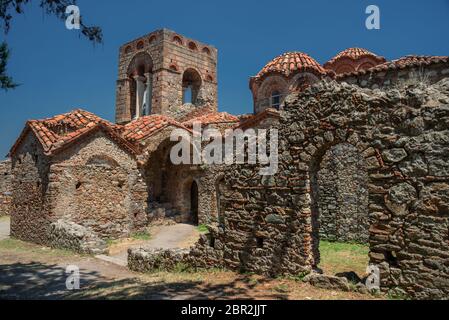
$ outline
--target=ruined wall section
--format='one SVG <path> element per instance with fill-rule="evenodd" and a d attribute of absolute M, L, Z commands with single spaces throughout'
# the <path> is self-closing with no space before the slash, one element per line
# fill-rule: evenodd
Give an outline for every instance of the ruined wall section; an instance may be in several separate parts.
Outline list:
<path fill-rule="evenodd" d="M 358 73 L 357 75 L 350 75 L 337 78 L 339 82 L 344 82 L 357 85 L 363 88 L 378 89 L 380 88 L 403 89 L 408 85 L 413 84 L 417 84 L 430 85 L 438 82 L 441 80 L 449 77 L 449 63 L 437 63 L 423 66 L 392 69 L 383 71 L 378 71 Z"/>
<path fill-rule="evenodd" d="M 446 298 L 449 293 L 449 272 L 447 268 L 449 229 L 449 160 L 447 152 L 449 145 L 449 80 L 446 79 L 432 86 L 412 86 L 403 91 L 373 91 L 343 84 L 321 82 L 297 97 L 288 100 L 280 124 L 280 161 L 278 174 L 271 177 L 258 176 L 258 167 L 243 165 L 229 167 L 225 175 L 227 191 L 221 202 L 224 219 L 224 228 L 213 228 L 207 238 L 203 238 L 190 253 L 191 262 L 205 266 L 220 265 L 234 269 L 274 275 L 285 274 L 297 275 L 319 265 L 319 234 L 317 197 L 311 186 L 318 172 L 318 165 L 327 150 L 337 144 L 348 143 L 354 146 L 364 158 L 368 175 L 370 232 L 370 263 L 379 267 L 382 291 L 394 289 L 417 298 Z"/>

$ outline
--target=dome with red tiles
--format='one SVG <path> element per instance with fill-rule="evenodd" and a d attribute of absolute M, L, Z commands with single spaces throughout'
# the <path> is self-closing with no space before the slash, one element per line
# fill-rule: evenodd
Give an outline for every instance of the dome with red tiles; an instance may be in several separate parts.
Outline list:
<path fill-rule="evenodd" d="M 337 75 L 342 74 L 349 73 L 362 70 L 366 70 L 386 62 L 385 58 L 377 55 L 365 49 L 361 48 L 349 48 L 339 53 L 333 58 L 323 65 L 328 70 L 333 70 Z"/>
<path fill-rule="evenodd" d="M 319 76 L 327 74 L 326 70 L 314 59 L 308 55 L 304 53 L 298 52 L 287 52 L 275 58 L 266 65 L 256 76 L 256 78 L 261 78 L 268 74 L 273 73 L 279 73 L 284 75 L 288 77 L 292 74 L 298 72 L 309 72 Z"/>
<path fill-rule="evenodd" d="M 385 62 L 385 59 L 365 49 L 361 48 L 349 48 L 339 53 L 333 58 L 328 62 L 324 65 L 335 63 L 336 61 L 344 58 L 348 58 L 352 60 L 358 60 L 366 57 L 370 57 L 375 59 L 378 60 L 382 60 L 382 62 Z"/>

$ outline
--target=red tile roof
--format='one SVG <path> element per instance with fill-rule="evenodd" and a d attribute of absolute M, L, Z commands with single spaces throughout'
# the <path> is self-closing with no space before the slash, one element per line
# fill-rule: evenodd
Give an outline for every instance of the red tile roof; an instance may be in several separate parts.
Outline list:
<path fill-rule="evenodd" d="M 210 112 L 212 113 L 207 113 L 191 119 L 187 121 L 183 122 L 183 124 L 187 127 L 192 127 L 194 122 L 199 122 L 203 125 L 213 124 L 228 123 L 234 123 L 239 122 L 239 118 L 238 117 L 225 112 Z"/>
<path fill-rule="evenodd" d="M 138 151 L 135 146 L 123 139 L 119 134 L 119 126 L 113 124 L 89 112 L 79 109 L 68 113 L 41 120 L 31 120 L 27 122 L 25 127 L 21 134 L 13 146 L 10 151 L 10 155 L 14 153 L 29 131 L 32 131 L 42 146 L 45 154 L 49 155 L 54 154 L 74 142 L 88 134 L 98 130 L 102 130 L 111 138 L 118 143 L 128 151 L 135 155 Z"/>
<path fill-rule="evenodd" d="M 449 56 L 424 56 L 410 55 L 398 59 L 386 62 L 369 69 L 348 73 L 338 75 L 337 78 L 344 78 L 349 76 L 353 76 L 363 74 L 372 73 L 391 70 L 403 69 L 411 67 L 420 66 L 425 66 L 438 63 L 449 63 Z"/>
<path fill-rule="evenodd" d="M 347 58 L 353 60 L 358 60 L 367 57 L 373 58 L 377 60 L 381 63 L 386 61 L 384 57 L 381 57 L 365 49 L 361 48 L 349 48 L 339 53 L 333 58 L 324 65 L 325 69 L 328 65 L 333 64 L 342 59 L 343 59 Z"/>
<path fill-rule="evenodd" d="M 214 108 L 210 106 L 206 106 L 204 107 L 196 108 L 192 111 L 184 115 L 180 118 L 177 120 L 182 123 L 183 123 L 198 117 L 215 112 L 216 112 Z"/>
<path fill-rule="evenodd" d="M 148 116 L 145 116 L 131 122 L 122 127 L 121 133 L 122 137 L 131 142 L 139 142 L 147 138 L 165 128 L 169 126 L 175 126 L 179 128 L 185 129 L 189 131 L 184 125 L 169 117 L 164 115 L 152 115 Z"/>
<path fill-rule="evenodd" d="M 322 75 L 326 75 L 327 71 L 314 59 L 308 55 L 304 53 L 298 52 L 287 52 L 277 57 L 271 61 L 257 74 L 255 78 L 261 78 L 270 73 L 279 73 L 284 75 L 288 77 L 292 74 L 298 72 L 310 72 L 315 74 L 319 76 Z"/>
<path fill-rule="evenodd" d="M 245 130 L 253 127 L 262 121 L 267 118 L 279 118 L 280 114 L 278 110 L 272 108 L 268 108 L 257 114 L 253 115 L 249 117 L 245 117 L 239 124 L 235 126 L 235 129 L 240 129 Z"/>

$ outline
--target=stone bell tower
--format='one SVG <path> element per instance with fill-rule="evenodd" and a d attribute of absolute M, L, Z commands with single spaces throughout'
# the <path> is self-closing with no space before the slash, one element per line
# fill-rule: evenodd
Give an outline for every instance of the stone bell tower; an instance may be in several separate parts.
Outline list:
<path fill-rule="evenodd" d="M 217 49 L 210 45 L 204 44 L 192 39 L 189 39 L 170 30 L 163 29 L 156 31 L 125 44 L 120 47 L 119 58 L 119 72 L 116 89 L 116 123 L 121 124 L 126 123 L 145 115 L 156 114 L 167 114 L 169 110 L 182 107 L 186 102 L 198 107 L 208 106 L 217 109 Z"/>

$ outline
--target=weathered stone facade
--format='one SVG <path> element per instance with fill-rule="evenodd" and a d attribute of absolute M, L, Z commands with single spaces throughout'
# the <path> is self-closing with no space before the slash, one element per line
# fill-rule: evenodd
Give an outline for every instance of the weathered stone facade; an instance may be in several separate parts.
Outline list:
<path fill-rule="evenodd" d="M 12 190 L 11 187 L 11 163 L 9 159 L 4 161 L 0 162 L 0 216 L 10 215 Z"/>
<path fill-rule="evenodd" d="M 390 90 L 385 92 L 365 90 L 350 85 L 323 82 L 297 97 L 292 97 L 287 103 L 279 125 L 281 163 L 279 172 L 273 178 L 254 175 L 258 168 L 246 165 L 227 170 L 225 177 L 227 188 L 221 199 L 224 227 L 215 229 L 190 252 L 196 263 L 275 275 L 284 274 L 297 274 L 308 271 L 319 265 L 319 213 L 316 193 L 311 186 L 316 176 L 322 156 L 334 145 L 345 143 L 353 145 L 364 158 L 368 176 L 370 232 L 370 261 L 381 268 L 381 287 L 385 290 L 397 287 L 416 298 L 445 298 L 449 292 L 449 274 L 445 265 L 448 258 L 448 199 L 447 150 L 449 143 L 449 79 L 435 85 L 410 87 L 404 92 Z"/>
<path fill-rule="evenodd" d="M 66 248 L 86 253 L 103 252 L 105 240 L 124 237 L 160 219 L 209 225 L 209 232 L 189 251 L 168 251 L 137 249 L 129 251 L 129 268 L 138 271 L 149 271 L 160 268 L 173 269 L 178 263 L 194 267 L 223 267 L 273 276 L 303 274 L 320 268 L 319 243 L 321 239 L 369 243 L 370 261 L 381 269 L 381 286 L 384 291 L 395 288 L 417 298 L 449 297 L 448 243 L 449 239 L 449 57 L 408 57 L 390 62 L 363 50 L 347 50 L 324 66 L 303 53 L 287 53 L 271 61 L 250 83 L 254 99 L 255 115 L 234 116 L 218 112 L 216 85 L 217 49 L 163 29 L 126 44 L 120 48 L 119 77 L 117 85 L 116 125 L 85 111 L 77 110 L 48 119 L 29 121 L 10 153 L 12 164 L 12 180 L 11 235 L 19 239 Z M 259 175 L 260 165 L 238 164 L 233 165 L 173 164 L 169 156 L 174 143 L 170 137 L 175 129 L 192 138 L 197 134 L 194 129 L 194 122 L 201 122 L 201 129 L 214 128 L 222 133 L 227 129 L 279 129 L 279 168 L 274 176 Z M 324 282 L 347 288 L 339 279 L 310 276 L 318 283 Z M 151 113 L 139 114 L 143 99 L 151 95 Z M 187 89 L 191 90 L 193 104 L 183 104 Z M 412 76 L 418 71 L 423 77 Z"/>
<path fill-rule="evenodd" d="M 30 133 L 26 134 L 22 142 L 12 156 L 13 170 L 13 213 L 11 217 L 11 236 L 16 238 L 41 244 L 53 244 L 49 225 L 59 220 L 69 221 L 85 228 L 94 236 L 103 239 L 112 239 L 126 236 L 132 232 L 141 229 L 147 225 L 146 206 L 146 188 L 134 159 L 101 131 L 97 131 L 80 143 L 71 146 L 52 156 L 46 155 L 35 136 Z"/>

